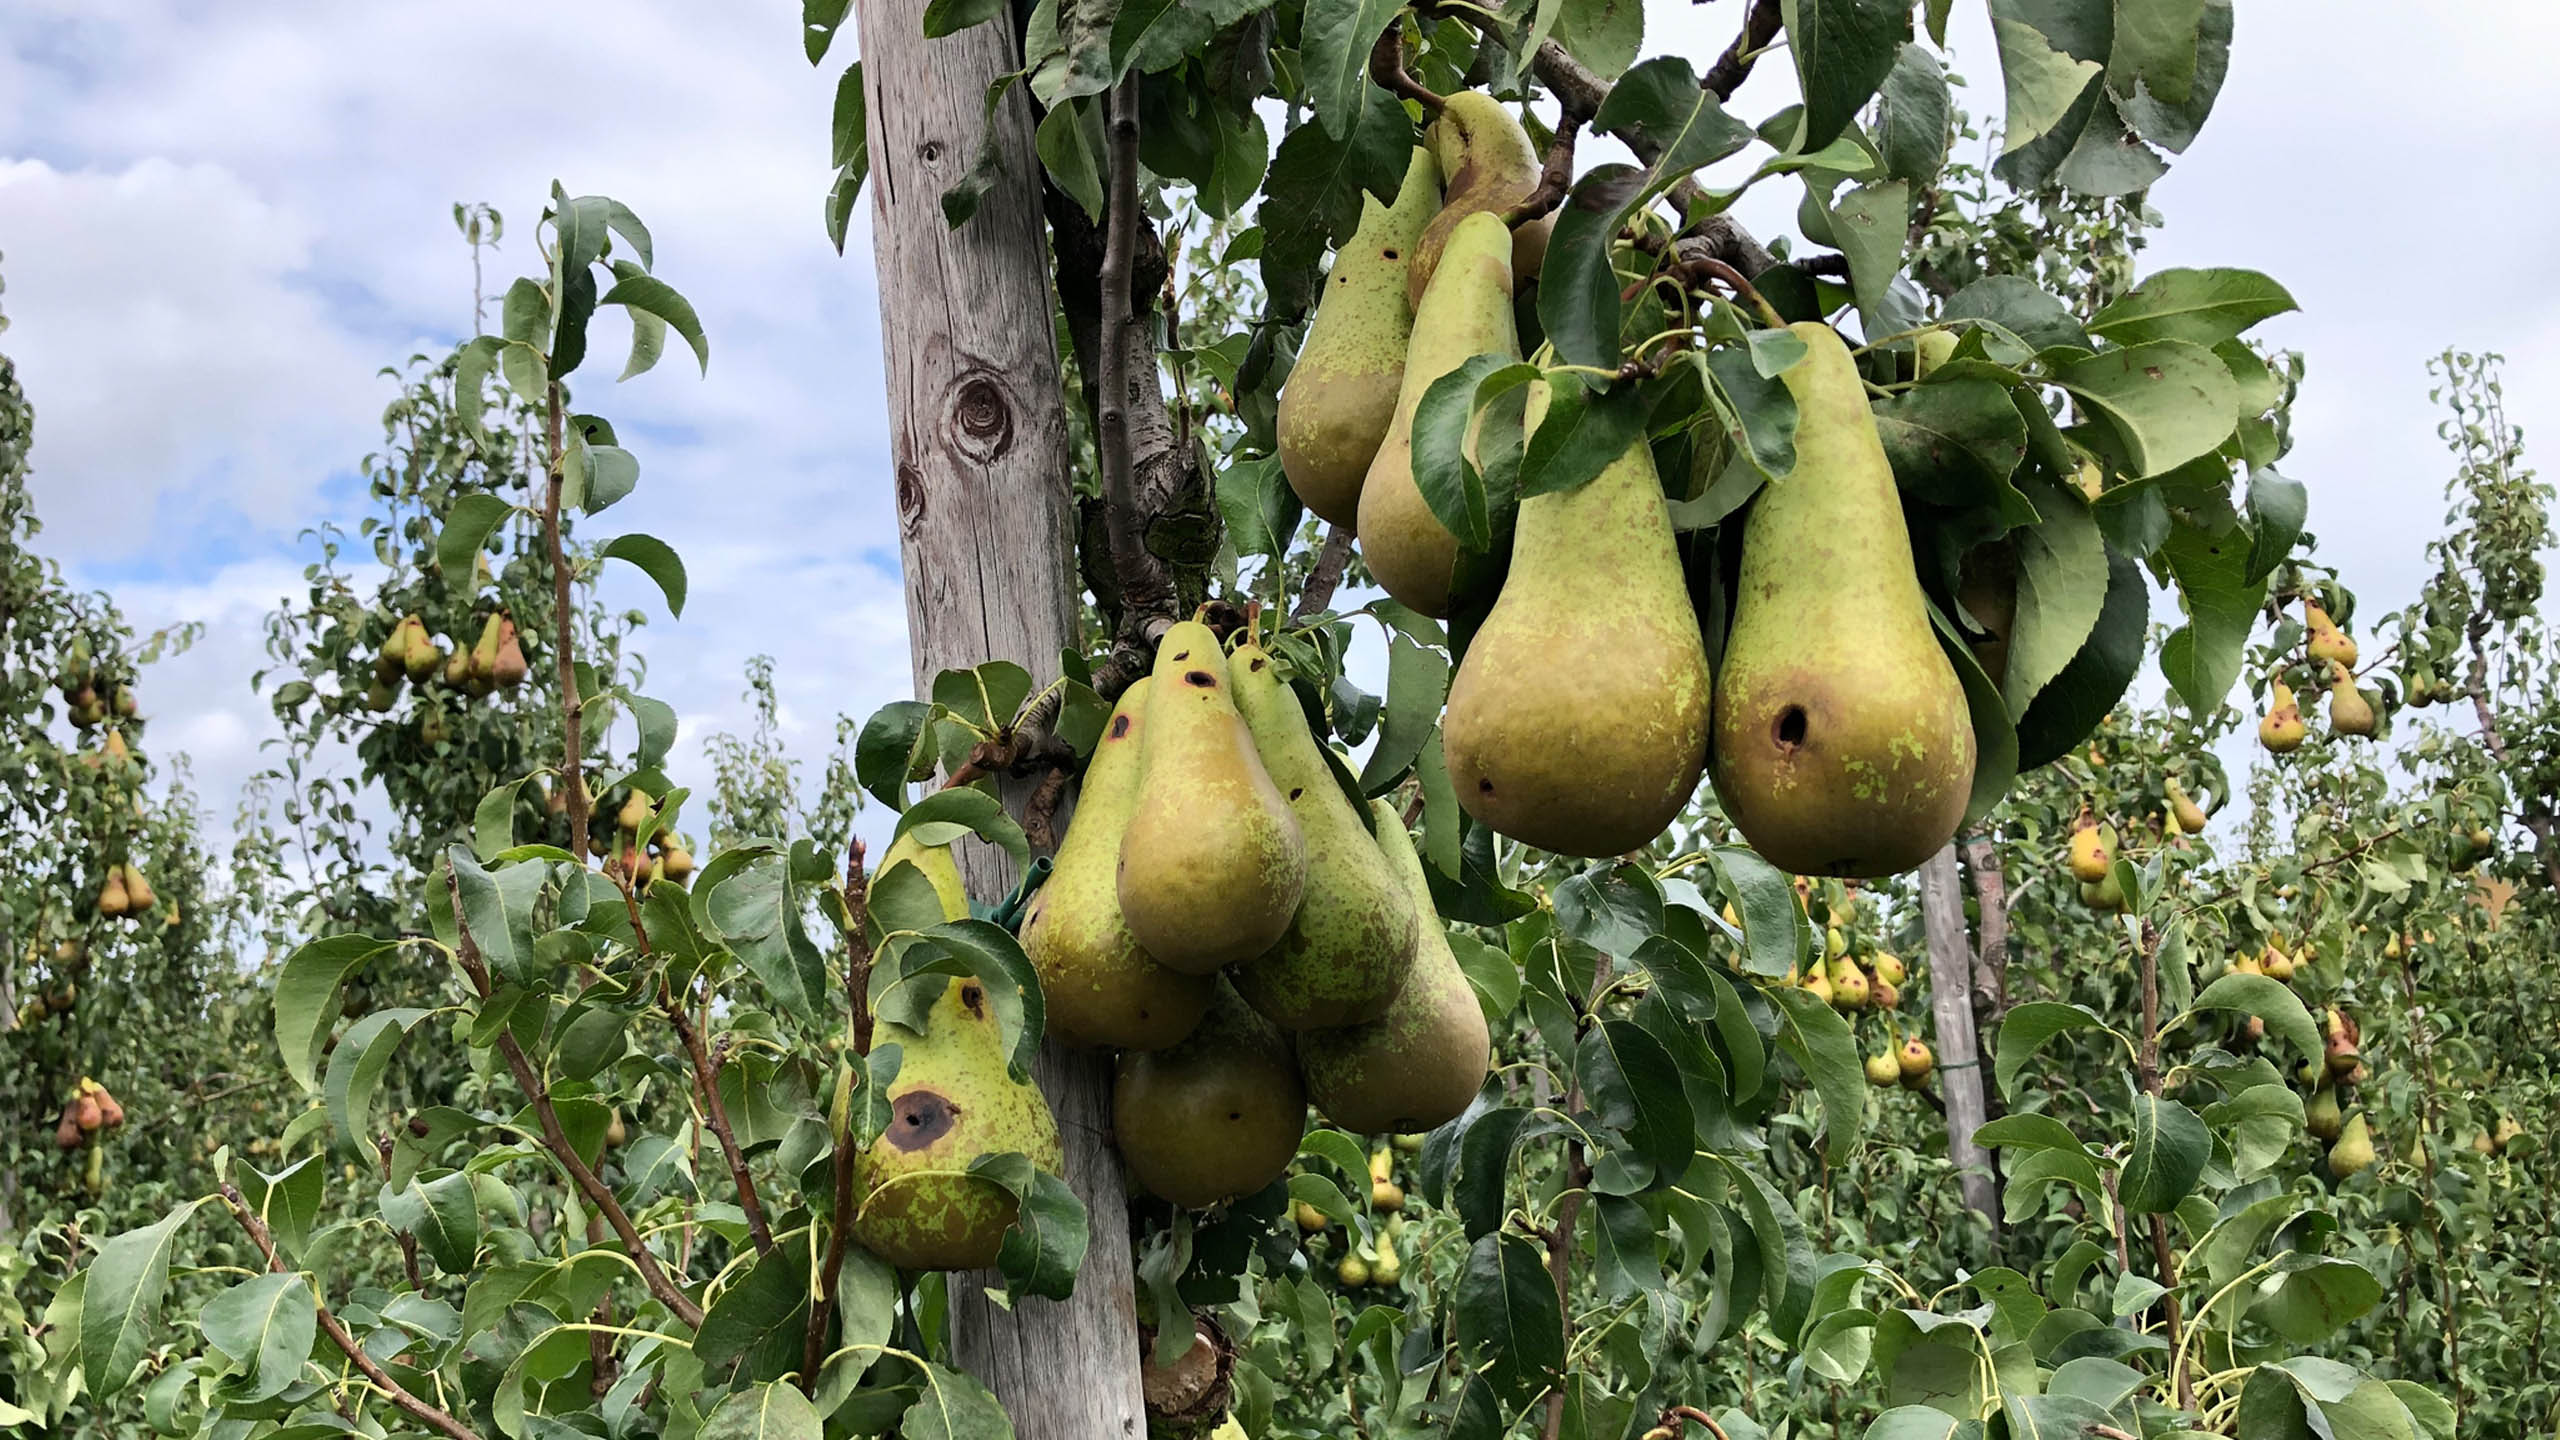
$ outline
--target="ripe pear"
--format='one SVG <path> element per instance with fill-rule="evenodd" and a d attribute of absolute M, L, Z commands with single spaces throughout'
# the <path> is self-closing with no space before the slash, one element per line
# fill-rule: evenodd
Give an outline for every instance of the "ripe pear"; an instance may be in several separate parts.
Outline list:
<path fill-rule="evenodd" d="M 407 677 L 414 682 L 422 682 L 431 677 L 444 658 L 418 615 L 412 613 L 403 620 L 409 636 L 402 656 Z"/>
<path fill-rule="evenodd" d="M 1336 1266 L 1337 1281 L 1346 1288 L 1361 1288 L 1369 1283 L 1371 1277 L 1369 1265 L 1355 1253 L 1346 1253 Z"/>
<path fill-rule="evenodd" d="M 2352 668 L 2356 664 L 2359 652 L 2355 641 L 2338 628 L 2321 606 L 2314 602 L 2305 600 L 2305 622 L 2309 635 L 2307 650 L 2313 660 Z"/>
<path fill-rule="evenodd" d="M 1407 983 L 1420 928 L 1412 899 L 1312 735 L 1304 710 L 1267 651 L 1247 643 L 1231 656 L 1234 697 L 1266 771 L 1285 798 L 1305 843 L 1305 889 L 1295 915 L 1272 948 L 1235 966 L 1229 977 L 1246 1001 L 1285 1030 L 1300 1031 L 1363 1024 L 1383 1018 Z"/>
<path fill-rule="evenodd" d="M 1869 1084 L 1878 1087 L 1888 1087 L 1897 1084 L 1901 1077 L 1900 1065 L 1894 1053 L 1888 1051 L 1868 1057 L 1864 1063 L 1864 1071 Z"/>
<path fill-rule="evenodd" d="M 1422 231 L 1408 273 L 1408 293 L 1417 310 L 1458 228 L 1477 213 L 1490 213 L 1496 219 L 1528 197 L 1541 179 L 1542 160 L 1522 125 L 1502 103 L 1482 92 L 1460 91 L 1448 96 L 1439 115 L 1426 127 L 1425 140 L 1446 179 L 1446 201 Z M 1509 230 L 1504 228 L 1505 254 L 1510 252 Z"/>
<path fill-rule="evenodd" d="M 457 689 L 466 689 L 471 685 L 470 660 L 470 648 L 457 644 L 444 662 L 442 678 L 446 686 Z"/>
<path fill-rule="evenodd" d="M 1462 808 L 1496 832 L 1546 851 L 1588 857 L 1613 856 L 1643 847 L 1662 834 L 1688 801 L 1704 765 L 1712 679 L 1649 444 L 1640 433 L 1619 458 L 1577 491 L 1531 496 L 1520 503 L 1510 566 L 1499 597 L 1465 653 L 1450 688 L 1443 732 L 1447 769 Z M 1548 408 L 1548 386 L 1539 384 L 1528 397 L 1527 424 L 1532 433 Z"/>
<path fill-rule="evenodd" d="M 97 899 L 97 908 L 101 914 L 111 917 L 122 917 L 132 908 L 121 867 L 110 867 Z"/>
<path fill-rule="evenodd" d="M 93 1134 L 101 1128 L 104 1122 L 102 1109 L 92 1093 L 84 1091 L 77 1094 L 71 1104 L 71 1117 L 82 1133 Z"/>
<path fill-rule="evenodd" d="M 680 885 L 684 884 L 696 867 L 695 859 L 690 850 L 680 843 L 675 843 L 664 846 L 661 862 L 664 877 Z"/>
<path fill-rule="evenodd" d="M 2270 707 L 2259 727 L 2259 737 L 2264 748 L 2275 754 L 2289 753 L 2299 747 L 2307 736 L 2307 729 L 2290 686 L 2279 680 L 2270 683 Z"/>
<path fill-rule="evenodd" d="M 1210 627 L 1194 620 L 1174 625 L 1160 641 L 1147 708 L 1138 799 L 1123 838 L 1115 889 L 1128 930 L 1158 963 L 1187 974 L 1204 974 L 1259 954 L 1280 940 L 1296 913 L 1307 882 L 1306 844 L 1297 819 L 1270 778 L 1231 697 L 1230 668 Z"/>
<path fill-rule="evenodd" d="M 156 908 L 156 896 L 144 875 L 136 865 L 129 863 L 124 866 L 124 886 L 128 903 L 128 912 L 137 915 Z"/>
<path fill-rule="evenodd" d="M 1871 988 L 1864 972 L 1851 960 L 1844 956 L 1832 961 L 1828 977 L 1834 1007 L 1846 1011 L 1864 1008 L 1871 997 Z"/>
<path fill-rule="evenodd" d="M 2331 733 L 2344 736 L 2369 737 L 2376 732 L 2378 718 L 2373 705 L 2356 686 L 2352 675 L 2344 665 L 2331 661 L 2331 670 L 2329 718 Z"/>
<path fill-rule="evenodd" d="M 500 614 L 492 613 L 485 622 L 477 643 L 472 647 L 469 665 L 470 680 L 477 686 L 485 687 L 495 683 L 495 669 L 499 647 L 501 619 Z"/>
<path fill-rule="evenodd" d="M 1291 1213 L 1292 1219 L 1301 1231 L 1312 1234 L 1321 1232 L 1329 1227 L 1331 1221 L 1322 1211 L 1303 1200 L 1292 1202 Z"/>
<path fill-rule="evenodd" d="M 2111 869 L 2106 878 L 2094 884 L 2082 882 L 2078 890 L 2083 903 L 2096 910 L 2118 912 L 2124 909 L 2126 901 L 2120 882 Z"/>
<path fill-rule="evenodd" d="M 1891 1011 L 1899 1008 L 1900 992 L 1897 986 L 1879 979 L 1872 979 L 1870 1002 L 1873 1008 L 1882 1011 Z"/>
<path fill-rule="evenodd" d="M 1420 859 L 1393 806 L 1376 800 L 1377 846 L 1383 850 L 1418 921 L 1418 940 L 1410 976 L 1385 1017 L 1364 1025 L 1301 1033 L 1296 1039 L 1298 1061 L 1310 1099 L 1325 1119 L 1353 1133 L 1392 1132 L 1402 1135 L 1433 1129 L 1462 1113 L 1483 1084 L 1491 1059 L 1489 1028 L 1473 988 L 1458 965 L 1434 907 Z"/>
<path fill-rule="evenodd" d="M 502 612 L 497 618 L 498 638 L 491 669 L 491 677 L 498 686 L 511 689 L 521 685 L 529 674 L 529 667 L 521 646 L 516 627 L 511 617 Z"/>
<path fill-rule="evenodd" d="M 2365 1115 L 2360 1111 L 2346 1121 L 2343 1129 L 2328 1155 L 2328 1167 L 2333 1176 L 2342 1181 L 2370 1167 L 2376 1160 L 2376 1152 Z"/>
<path fill-rule="evenodd" d="M 1869 971 L 1876 980 L 1882 983 L 1898 987 L 1907 980 L 1907 968 L 1899 958 L 1889 953 L 1879 951 L 1870 958 Z"/>
<path fill-rule="evenodd" d="M 2068 857 L 2069 868 L 2075 877 L 2083 883 L 2096 884 L 2103 882 L 2110 874 L 2113 858 L 2112 847 L 2094 817 L 2084 808 L 2075 826 L 2069 842 Z"/>
<path fill-rule="evenodd" d="M 901 1269 L 976 1269 L 995 1264 L 1003 1236 L 1016 1217 L 1017 1201 L 1004 1187 L 965 1172 L 984 1155 L 1017 1151 L 1053 1175 L 1064 1167 L 1063 1151 L 1053 1116 L 1036 1086 L 1011 1081 L 994 1010 L 978 978 L 952 977 L 930 1009 L 922 1034 L 885 1020 L 874 1030 L 874 1044 L 895 1043 L 903 1047 L 900 1067 L 889 1093 L 890 1126 L 856 1162 L 854 1236 L 865 1248 Z"/>
<path fill-rule="evenodd" d="M 1381 586 L 1402 603 L 1431 616 L 1446 616 L 1458 542 L 1430 510 L 1413 476 L 1411 446 L 1414 413 L 1431 384 L 1480 352 L 1518 358 L 1509 234 L 1496 215 L 1470 215 L 1450 234 L 1435 283 L 1420 295 L 1391 426 L 1362 483 L 1356 527 L 1364 560 Z"/>
<path fill-rule="evenodd" d="M 1338 251 L 1305 340 L 1280 396 L 1276 425 L 1280 458 L 1291 487 L 1311 512 L 1336 525 L 1355 525 L 1362 482 L 1392 423 L 1414 317 L 1406 282 L 1412 255 L 1425 227 L 1440 204 L 1439 167 L 1427 149 L 1416 147 L 1393 205 L 1383 206 L 1364 194 L 1362 220 L 1351 240 Z"/>
<path fill-rule="evenodd" d="M 1800 986 L 1827 1006 L 1834 1002 L 1834 993 L 1828 979 L 1819 969 L 1803 977 Z"/>
<path fill-rule="evenodd" d="M 1282 1176 L 1295 1155 L 1305 1124 L 1305 1096 L 1284 1035 L 1220 980 L 1204 1018 L 1184 1042 L 1161 1051 L 1124 1053 L 1118 1060 L 1113 1110 L 1115 1138 L 1131 1179 L 1147 1191 L 1184 1208 L 1201 1208 L 1258 1192 Z"/>
<path fill-rule="evenodd" d="M 2495 1149 L 2502 1154 L 2517 1138 L 2524 1134 L 2524 1127 L 2510 1114 L 2501 1114 L 2491 1138 Z"/>
<path fill-rule="evenodd" d="M 2315 1092 L 2305 1107 L 2305 1128 L 2308 1133 L 2324 1141 L 2337 1139 L 2343 1125 L 2343 1117 L 2336 1088 L 2323 1083 Z"/>
<path fill-rule="evenodd" d="M 1397 1236 L 1392 1228 L 1380 1233 L 1374 1246 L 1376 1257 L 1370 1268 L 1370 1282 L 1380 1286 L 1393 1286 L 1399 1283 L 1404 1265 L 1396 1244 Z M 1395 1207 L 1377 1206 L 1390 1211 L 1401 1208 L 1402 1195 L 1398 1189 Z"/>
<path fill-rule="evenodd" d="M 929 880 L 941 904 L 944 919 L 949 922 L 968 918 L 970 913 L 968 897 L 949 846 L 928 846 L 919 842 L 913 831 L 897 836 L 883 856 L 874 878 L 884 877 L 893 866 L 911 864 Z"/>
<path fill-rule="evenodd" d="M 1745 522 L 1739 590 L 1714 708 L 1713 779 L 1725 809 L 1754 849 L 1782 869 L 1804 875 L 1881 876 L 1912 869 L 1949 841 L 1969 802 L 1976 744 L 1964 692 L 1932 629 L 1894 479 L 1868 409 L 1862 381 L 1842 339 L 1826 325 L 1807 321 L 1791 327 L 1810 352 L 1782 377 L 1798 403 L 1797 466 L 1789 478 L 1766 485 Z"/>
<path fill-rule="evenodd" d="M 1896 1052 L 1896 1060 L 1901 1073 L 1902 1082 L 1907 1086 L 1915 1087 L 1926 1080 L 1934 1068 L 1934 1055 L 1927 1044 L 1915 1036 L 1905 1040 Z"/>
<path fill-rule="evenodd" d="M 650 797 L 635 787 L 629 793 L 617 816 L 618 827 L 627 834 L 636 835 L 641 825 L 649 819 L 653 803 Z"/>
<path fill-rule="evenodd" d="M 377 679 L 369 683 L 363 697 L 363 705 L 369 712 L 379 714 L 388 712 L 397 704 L 398 692 L 391 683 Z"/>
<path fill-rule="evenodd" d="M 2174 777 L 2166 781 L 2166 792 L 2171 812 L 2175 817 L 2181 831 L 2187 834 L 2199 834 L 2209 818 L 2204 809 L 2185 793 Z"/>
<path fill-rule="evenodd" d="M 1043 984 L 1049 1034 L 1075 1046 L 1148 1050 L 1170 1046 L 1188 1035 L 1206 1009 L 1215 983 L 1211 977 L 1182 974 L 1160 965 L 1140 946 L 1122 919 L 1117 893 L 1117 874 L 1124 833 L 1138 799 L 1145 714 L 1154 680 L 1143 676 L 1122 695 L 1096 746 L 1067 833 L 1056 854 L 1052 875 L 1030 901 L 1020 932 L 1022 946 Z"/>

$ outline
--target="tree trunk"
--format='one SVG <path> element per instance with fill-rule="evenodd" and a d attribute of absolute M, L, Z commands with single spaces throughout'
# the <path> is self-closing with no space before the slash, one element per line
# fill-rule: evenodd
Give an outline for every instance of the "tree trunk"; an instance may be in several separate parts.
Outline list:
<path fill-rule="evenodd" d="M 1966 1206 L 1984 1216 L 1996 1236 L 2001 1224 L 1993 1173 L 1986 1153 L 1974 1140 L 1974 1133 L 1986 1120 L 1986 1096 L 1973 1000 L 1973 956 L 1964 915 L 1956 851 L 1951 843 L 1926 862 L 1919 873 L 1930 966 L 1932 1009 L 1938 1048 L 1938 1072 L 1946 1111 L 1950 1158 L 1958 1171 Z"/>
<path fill-rule="evenodd" d="M 988 23 L 933 41 L 922 36 L 923 0 L 864 0 L 859 15 L 870 128 L 876 255 L 902 555 L 916 690 L 923 695 L 937 671 L 1002 658 L 1022 665 L 1042 684 L 1056 675 L 1061 650 L 1077 640 L 1068 451 L 1031 124 L 1018 88 L 993 114 L 1003 174 L 966 227 L 948 229 L 939 199 L 979 153 L 988 85 L 1021 64 L 1010 28 Z M 1034 1072 L 1062 1128 L 1068 1182 L 1089 1211 L 1091 1245 L 1073 1297 L 1062 1303 L 1019 1297 L 1009 1311 L 987 1298 L 991 1275 L 959 1276 L 952 1308 L 954 1358 L 1004 1401 L 1023 1440 L 1129 1440 L 1144 1433 L 1133 1277 L 1121 1167 L 1109 1142 L 1109 1064 L 1049 1045 Z M 1017 879 L 1000 851 L 970 841 L 959 860 L 973 898 L 1000 900 Z M 1005 799 L 1019 811 L 1028 783 L 1008 784 Z"/>

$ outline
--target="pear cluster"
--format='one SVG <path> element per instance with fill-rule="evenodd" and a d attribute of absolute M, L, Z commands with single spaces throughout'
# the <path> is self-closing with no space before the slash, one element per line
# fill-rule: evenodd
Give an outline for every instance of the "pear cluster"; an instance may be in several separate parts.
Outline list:
<path fill-rule="evenodd" d="M 516 689 L 529 677 L 529 667 L 516 625 L 507 611 L 499 610 L 485 617 L 475 642 L 465 646 L 458 637 L 448 652 L 414 611 L 396 622 L 375 653 L 371 681 L 362 697 L 363 708 L 380 715 L 395 706 L 403 679 L 420 688 L 436 683 L 477 699 L 500 689 Z"/>
<path fill-rule="evenodd" d="M 1273 654 L 1249 638 L 1229 654 L 1207 624 L 1175 624 L 1161 640 L 1153 671 L 1122 695 L 1100 738 L 1051 877 L 1026 908 L 1021 944 L 1042 981 L 1050 1033 L 1072 1046 L 1118 1050 L 1113 1125 L 1132 1180 L 1170 1203 L 1199 1208 L 1255 1192 L 1279 1178 L 1297 1152 L 1310 1100 L 1332 1123 L 1358 1132 L 1423 1131 L 1456 1116 L 1476 1094 L 1490 1062 L 1489 1029 L 1433 909 L 1418 854 L 1394 810 L 1358 799 L 1321 743 Z"/>
<path fill-rule="evenodd" d="M 109 677 L 96 662 L 86 637 L 75 637 L 67 648 L 55 682 L 72 725 L 85 732 L 96 729 L 111 718 L 135 719 L 139 707 L 129 683 Z"/>
<path fill-rule="evenodd" d="M 654 798 L 634 786 L 616 812 L 616 845 L 603 862 L 607 875 L 638 891 L 662 879 L 683 888 L 695 869 L 695 859 L 683 839 L 671 830 L 649 825 L 655 814 Z M 561 808 L 561 796 L 545 802 L 554 810 Z M 644 825 L 652 831 L 644 842 L 642 836 Z"/>
<path fill-rule="evenodd" d="M 1799 407 L 1796 470 L 1757 498 L 1745 526 L 1740 587 L 1720 678 L 1713 675 L 1646 436 L 1576 490 L 1526 496 L 1519 505 L 1505 577 L 1451 684 L 1443 730 L 1445 764 L 1459 804 L 1491 830 L 1548 852 L 1600 858 L 1643 848 L 1673 823 L 1709 765 L 1723 807 L 1756 850 L 1795 874 L 1871 877 L 1909 870 L 1949 840 L 1969 798 L 1975 746 L 1965 694 L 1931 627 L 1895 485 L 1850 351 L 1827 325 L 1792 326 L 1808 353 L 1783 376 Z M 1338 255 L 1278 412 L 1279 453 L 1293 488 L 1314 514 L 1355 529 L 1367 569 L 1396 600 L 1430 617 L 1450 615 L 1461 547 L 1424 498 L 1413 470 L 1414 415 L 1433 384 L 1479 355 L 1519 359 L 1514 288 L 1534 278 L 1549 232 L 1543 223 L 1511 229 L 1505 217 L 1536 189 L 1541 163 L 1518 120 L 1490 96 L 1464 91 L 1447 97 L 1391 206 L 1367 200 L 1359 229 Z M 1555 403 L 1550 385 L 1530 386 L 1523 426 L 1533 436 Z M 1474 464 L 1482 419 L 1464 440 Z"/>
<path fill-rule="evenodd" d="M 84 1075 L 63 1107 L 55 1135 L 56 1147 L 67 1152 L 88 1145 L 102 1130 L 110 1131 L 123 1127 L 127 1113 L 108 1089 Z"/>
<path fill-rule="evenodd" d="M 2377 696 L 2358 687 L 2355 667 L 2360 652 L 2354 639 L 2345 633 L 2315 599 L 2304 599 L 2304 663 L 2269 678 L 2269 706 L 2258 727 L 2261 745 L 2272 754 L 2287 754 L 2300 747 L 2309 736 L 2303 701 L 2285 675 L 2308 676 L 2329 691 L 2328 723 L 2332 736 L 2368 739 L 2377 733 L 2383 709 Z M 2412 703 L 2419 703 L 2419 691 L 2413 679 L 2408 694 Z"/>

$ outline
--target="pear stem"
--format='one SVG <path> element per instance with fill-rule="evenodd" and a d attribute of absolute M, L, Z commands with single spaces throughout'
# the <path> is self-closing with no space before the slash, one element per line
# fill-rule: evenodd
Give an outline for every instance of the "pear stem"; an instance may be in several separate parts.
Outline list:
<path fill-rule="evenodd" d="M 1446 105 L 1445 99 L 1422 84 L 1404 69 L 1401 26 L 1400 22 L 1386 29 L 1373 47 L 1370 59 L 1370 75 L 1376 83 L 1401 99 L 1416 101 L 1428 115 L 1437 116 Z"/>
<path fill-rule="evenodd" d="M 1547 215 L 1558 207 L 1571 189 L 1578 137 L 1589 116 L 1575 107 L 1571 97 L 1559 95 L 1563 107 L 1558 126 L 1545 157 L 1539 182 L 1527 196 L 1503 214 L 1504 223 L 1513 229 Z"/>

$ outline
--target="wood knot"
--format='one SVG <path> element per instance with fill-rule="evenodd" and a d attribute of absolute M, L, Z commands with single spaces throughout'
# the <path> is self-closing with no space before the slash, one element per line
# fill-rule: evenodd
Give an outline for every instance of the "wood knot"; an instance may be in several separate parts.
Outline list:
<path fill-rule="evenodd" d="M 911 463 L 902 463 L 897 467 L 895 483 L 896 500 L 902 527 L 911 530 L 920 522 L 925 506 L 924 484 L 920 470 Z"/>
<path fill-rule="evenodd" d="M 993 462 L 1011 450 L 1014 434 L 1013 408 L 1001 383 L 989 373 L 977 372 L 963 376 L 955 389 L 949 415 L 950 444 L 964 459 L 981 464 Z"/>

